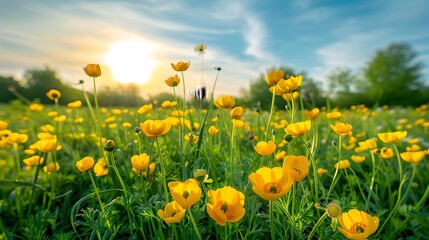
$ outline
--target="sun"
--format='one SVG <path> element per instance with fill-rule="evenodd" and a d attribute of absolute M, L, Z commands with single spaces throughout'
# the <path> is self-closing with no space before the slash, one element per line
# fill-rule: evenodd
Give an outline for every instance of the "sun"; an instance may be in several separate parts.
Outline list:
<path fill-rule="evenodd" d="M 140 84 L 148 82 L 156 62 L 151 56 L 148 46 L 144 41 L 138 40 L 123 40 L 112 44 L 108 52 L 105 57 L 105 61 L 107 65 L 111 68 L 113 76 L 116 81 L 123 83 L 135 83 Z"/>

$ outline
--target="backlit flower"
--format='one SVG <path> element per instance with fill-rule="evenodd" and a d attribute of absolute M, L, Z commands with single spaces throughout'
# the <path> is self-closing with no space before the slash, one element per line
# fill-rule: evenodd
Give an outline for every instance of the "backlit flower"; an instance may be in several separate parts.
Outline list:
<path fill-rule="evenodd" d="M 32 111 L 38 112 L 42 111 L 44 107 L 43 106 L 43 105 L 37 103 L 34 103 L 30 104 L 28 108 Z"/>
<path fill-rule="evenodd" d="M 24 163 L 28 166 L 35 166 L 39 165 L 43 163 L 44 159 L 39 156 L 34 156 L 24 159 L 23 160 Z"/>
<path fill-rule="evenodd" d="M 423 151 L 417 151 L 413 152 L 406 152 L 400 153 L 401 158 L 405 161 L 408 162 L 413 163 L 417 163 L 421 161 L 425 156 L 425 152 Z"/>
<path fill-rule="evenodd" d="M 80 100 L 76 100 L 78 101 L 71 102 L 67 104 L 68 107 L 73 108 L 78 108 L 82 106 L 82 102 Z"/>
<path fill-rule="evenodd" d="M 230 117 L 233 119 L 240 119 L 244 111 L 243 107 L 239 107 L 241 106 L 233 108 L 230 112 Z"/>
<path fill-rule="evenodd" d="M 302 136 L 308 133 L 311 127 L 311 121 L 307 120 L 308 121 L 292 123 L 290 124 L 285 128 L 285 132 L 290 135 L 294 137 L 294 138 Z"/>
<path fill-rule="evenodd" d="M 331 129 L 337 134 L 344 136 L 349 134 L 350 133 L 352 129 L 352 125 L 350 124 L 338 122 L 336 122 L 335 125 L 330 124 Z"/>
<path fill-rule="evenodd" d="M 84 69 L 85 73 L 90 77 L 97 77 L 101 76 L 101 69 L 99 64 L 88 64 Z"/>
<path fill-rule="evenodd" d="M 178 76 L 176 75 L 171 77 L 170 77 L 165 80 L 166 84 L 170 87 L 174 87 L 179 85 L 178 84 L 180 83 L 180 80 Z"/>
<path fill-rule="evenodd" d="M 337 168 L 339 169 L 345 169 L 349 167 L 350 167 L 350 163 L 346 158 L 345 160 L 341 160 L 337 163 L 335 164 L 335 168 L 339 167 Z"/>
<path fill-rule="evenodd" d="M 266 74 L 266 82 L 270 85 L 275 85 L 282 79 L 284 75 L 284 71 L 282 70 L 273 70 Z"/>
<path fill-rule="evenodd" d="M 172 68 L 176 71 L 181 72 L 185 71 L 189 68 L 190 64 L 190 61 L 186 62 L 183 62 L 181 61 L 176 64 L 171 63 Z"/>
<path fill-rule="evenodd" d="M 146 171 L 147 167 L 148 168 L 150 160 L 150 156 L 145 153 L 143 153 L 139 155 L 133 155 L 131 158 L 132 168 L 133 172 L 134 172 L 139 175 L 142 171 Z"/>
<path fill-rule="evenodd" d="M 331 112 L 326 114 L 326 117 L 329 119 L 339 119 L 341 116 L 342 115 L 341 112 L 339 112 L 335 110 L 331 111 Z"/>
<path fill-rule="evenodd" d="M 208 190 L 208 195 L 210 199 L 210 203 L 206 203 L 206 207 L 208 215 L 220 225 L 224 227 L 227 222 L 236 222 L 243 218 L 245 213 L 244 202 L 245 197 L 244 194 L 230 186 L 226 186 L 220 189 L 212 190 Z"/>
<path fill-rule="evenodd" d="M 273 154 L 276 149 L 276 147 L 275 143 L 271 140 L 267 142 L 263 141 L 258 142 L 256 146 L 255 147 L 256 152 L 260 155 L 263 156 L 268 156 L 272 154 Z"/>
<path fill-rule="evenodd" d="M 151 104 L 146 104 L 142 106 L 137 110 L 137 113 L 141 114 L 145 114 L 149 112 L 151 109 L 152 111 L 153 105 Z"/>
<path fill-rule="evenodd" d="M 146 120 L 145 122 L 141 123 L 140 124 L 140 128 L 146 137 L 151 138 L 162 136 L 169 132 L 171 125 L 169 121 L 167 120 Z"/>
<path fill-rule="evenodd" d="M 60 166 L 58 162 L 55 162 L 55 165 L 54 163 L 50 163 L 43 167 L 44 172 L 47 172 L 45 173 L 50 174 L 54 172 L 59 170 L 60 168 Z"/>
<path fill-rule="evenodd" d="M 167 224 L 176 223 L 180 222 L 186 212 L 186 209 L 182 208 L 177 202 L 173 200 L 165 205 L 164 210 L 159 209 L 157 213 Z"/>
<path fill-rule="evenodd" d="M 402 141 L 407 135 L 407 131 L 395 131 L 397 132 L 392 132 L 380 133 L 376 135 L 380 138 L 381 142 L 382 141 L 385 143 L 397 143 Z"/>
<path fill-rule="evenodd" d="M 285 93 L 289 93 L 299 88 L 302 82 L 302 77 L 301 75 L 296 77 L 295 76 L 291 76 L 289 79 L 285 80 L 286 79 L 281 79 L 278 83 L 278 88 L 281 92 Z"/>
<path fill-rule="evenodd" d="M 304 114 L 307 119 L 311 120 L 315 119 L 319 116 L 320 110 L 317 108 L 315 108 L 310 111 L 304 110 Z"/>
<path fill-rule="evenodd" d="M 61 96 L 61 92 L 55 89 L 50 89 L 46 94 L 47 97 L 51 100 L 55 100 L 60 98 Z"/>
<path fill-rule="evenodd" d="M 93 168 L 94 164 L 94 159 L 92 157 L 86 156 L 88 157 L 84 157 L 83 159 L 76 162 L 76 168 L 81 172 L 86 172 L 91 169 Z"/>
<path fill-rule="evenodd" d="M 198 184 L 196 180 L 192 178 L 193 179 L 189 179 L 184 182 L 177 181 L 169 182 L 168 185 L 169 188 L 172 196 L 175 201 L 177 201 L 182 208 L 188 209 L 194 205 L 195 203 L 199 201 L 201 197 L 202 191 Z"/>
<path fill-rule="evenodd" d="M 235 103 L 235 101 L 234 97 L 230 96 L 222 96 L 218 98 L 214 101 L 214 103 L 218 108 L 223 109 L 228 109 L 234 107 Z"/>
<path fill-rule="evenodd" d="M 303 180 L 308 174 L 309 166 L 309 162 L 306 156 L 299 156 L 289 155 L 284 158 L 284 165 L 288 165 L 289 169 L 290 167 L 290 172 L 291 176 L 294 180 L 294 182 L 299 182 Z"/>
<path fill-rule="evenodd" d="M 104 158 L 100 158 L 94 166 L 93 170 L 96 176 L 101 177 L 99 176 L 104 176 L 108 174 L 108 170 L 106 162 Z"/>
<path fill-rule="evenodd" d="M 199 55 L 203 55 L 204 54 L 206 49 L 206 45 L 204 44 L 198 44 L 194 49 Z"/>
<path fill-rule="evenodd" d="M 338 219 L 340 226 L 338 229 L 343 235 L 349 239 L 361 240 L 366 239 L 377 230 L 379 223 L 378 217 L 373 217 L 365 212 L 356 210 L 357 209 L 353 209 L 345 213 L 342 213 Z"/>
<path fill-rule="evenodd" d="M 263 167 L 259 169 L 255 172 L 252 172 L 248 177 L 252 185 L 252 189 L 257 195 L 266 200 L 274 201 L 281 197 L 285 195 L 289 192 L 294 181 L 290 173 L 291 170 L 287 164 L 282 167 L 277 167 L 271 168 Z"/>

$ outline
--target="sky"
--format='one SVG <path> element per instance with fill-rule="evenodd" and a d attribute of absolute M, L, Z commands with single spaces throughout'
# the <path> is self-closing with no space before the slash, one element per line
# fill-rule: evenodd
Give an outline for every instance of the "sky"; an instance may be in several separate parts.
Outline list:
<path fill-rule="evenodd" d="M 0 0 L 0 75 L 11 75 L 21 80 L 25 71 L 31 69 L 42 69 L 47 66 L 57 72 L 60 79 L 73 85 L 83 78 L 91 89 L 91 79 L 81 70 L 87 63 L 100 63 L 103 74 L 97 81 L 98 86 L 116 86 L 117 81 L 137 81 L 143 96 L 152 95 L 161 92 L 172 92 L 171 88 L 167 87 L 164 80 L 177 74 L 171 67 L 171 63 L 190 60 L 191 66 L 184 74 L 187 91 L 204 84 L 211 91 L 217 72 L 214 67 L 221 67 L 214 95 L 240 95 L 240 89 L 249 88 L 250 83 L 272 68 L 284 66 L 307 72 L 308 76 L 321 83 L 321 87 L 325 86 L 327 73 L 338 67 L 348 68 L 356 72 L 361 71 L 378 50 L 385 48 L 392 43 L 407 42 L 417 54 L 417 60 L 423 63 L 424 80 L 429 81 L 429 11 L 429 0 L 364 0 L 360 1 L 320 0 L 263 1 L 253 0 L 234 1 L 230 0 L 207 1 L 201 0 L 166 1 L 158 0 L 95 0 L 91 1 L 75 0 L 18 0 L 12 1 Z M 194 47 L 202 43 L 208 47 L 203 57 L 194 51 Z"/>

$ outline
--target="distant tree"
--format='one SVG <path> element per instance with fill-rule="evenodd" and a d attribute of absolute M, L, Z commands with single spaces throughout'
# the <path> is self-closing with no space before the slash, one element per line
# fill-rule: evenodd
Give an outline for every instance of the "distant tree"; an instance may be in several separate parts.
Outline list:
<path fill-rule="evenodd" d="M 16 98 L 16 97 L 12 92 L 13 90 L 18 91 L 22 91 L 22 87 L 20 86 L 19 82 L 14 79 L 14 77 L 10 76 L 0 76 L 0 102 L 2 103 L 6 103 Z"/>
<path fill-rule="evenodd" d="M 420 89 L 422 86 L 422 63 L 416 60 L 416 54 L 407 43 L 395 43 L 382 50 L 378 50 L 373 58 L 364 69 L 364 75 L 367 81 L 367 85 L 365 88 L 369 98 L 374 101 L 379 98 L 380 104 L 399 105 L 417 104 L 421 94 Z"/>

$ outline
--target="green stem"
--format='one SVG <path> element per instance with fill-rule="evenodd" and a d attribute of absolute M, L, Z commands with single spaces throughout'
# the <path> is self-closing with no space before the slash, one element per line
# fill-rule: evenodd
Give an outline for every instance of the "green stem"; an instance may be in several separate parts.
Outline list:
<path fill-rule="evenodd" d="M 374 183 L 375 179 L 376 172 L 375 163 L 374 155 L 371 150 L 370 152 L 372 161 L 372 169 L 373 171 L 370 186 L 368 195 L 365 206 L 365 210 L 367 213 L 369 206 L 369 204 L 371 196 Z"/>
<path fill-rule="evenodd" d="M 33 186 L 32 189 L 30 200 L 29 207 L 27 214 L 27 219 L 28 219 L 31 213 L 32 209 L 33 200 L 34 196 L 35 186 Z M 39 171 L 40 167 L 40 165 L 39 163 L 36 168 L 36 172 L 34 177 L 33 184 L 34 185 L 36 185 Z M 40 164 L 40 158 L 43 156 L 43 153 L 42 152 L 39 156 L 39 160 L 38 160 Z"/>
<path fill-rule="evenodd" d="M 270 223 L 270 227 L 271 239 L 273 240 L 275 239 L 274 234 L 274 227 L 273 210 L 273 201 L 269 201 L 269 213 Z"/>
<path fill-rule="evenodd" d="M 308 237 L 307 240 L 311 240 L 316 231 L 324 219 L 328 216 L 326 211 L 319 219 L 313 228 Z"/>
<path fill-rule="evenodd" d="M 341 149 L 342 139 L 341 134 L 339 134 L 339 138 L 338 151 L 338 161 L 335 173 L 333 178 L 327 195 L 326 200 L 327 202 L 329 199 L 329 198 L 331 191 L 332 190 L 334 185 L 335 185 L 334 182 L 338 173 L 340 163 L 341 159 Z"/>
<path fill-rule="evenodd" d="M 296 183 L 294 182 L 292 186 L 292 203 L 291 216 L 292 218 L 291 239 L 294 239 L 294 234 L 295 220 L 294 216 L 295 206 L 296 188 Z"/>
<path fill-rule="evenodd" d="M 113 151 L 111 151 L 109 152 L 110 160 L 111 162 L 115 173 L 119 181 L 121 186 L 124 191 L 124 193 L 126 196 L 128 192 L 127 191 L 124 183 L 117 168 L 114 158 Z"/>
<path fill-rule="evenodd" d="M 175 87 L 173 87 L 174 98 L 176 102 L 177 103 L 176 108 L 178 112 L 179 122 L 180 120 L 179 129 L 179 149 L 178 149 L 180 157 L 182 173 L 182 180 L 184 181 L 187 177 L 187 172 L 184 159 L 183 148 L 183 135 L 184 119 L 184 115 L 181 114 L 180 113 L 181 110 L 178 102 L 176 92 Z M 183 114 L 184 114 L 184 109 L 181 109 L 183 110 Z"/>
<path fill-rule="evenodd" d="M 275 99 L 276 86 L 274 84 L 273 87 L 273 91 L 271 103 L 270 113 L 267 124 L 265 135 L 264 139 L 265 139 L 266 142 L 268 135 L 268 133 L 270 126 L 272 116 L 275 111 L 274 107 Z"/>
<path fill-rule="evenodd" d="M 165 176 L 165 167 L 163 163 L 162 154 L 161 156 L 161 151 L 158 138 L 156 136 L 156 141 L 158 150 L 159 160 L 161 168 L 161 174 L 163 185 L 163 186 L 165 197 L 166 202 L 169 202 L 169 197 L 167 187 Z"/>
<path fill-rule="evenodd" d="M 232 129 L 230 141 L 230 156 L 231 166 L 231 170 L 230 174 L 231 182 L 231 184 L 234 178 L 233 175 L 236 167 L 235 158 L 233 153 L 234 147 L 234 143 L 235 129 L 235 120 L 233 120 L 234 122 L 232 125 Z"/>
<path fill-rule="evenodd" d="M 399 152 L 395 144 L 392 144 L 393 148 L 394 148 L 397 159 L 398 166 L 399 170 L 399 182 L 403 181 L 402 180 L 402 168 L 400 156 Z"/>
<path fill-rule="evenodd" d="M 194 218 L 192 214 L 191 209 L 188 209 L 187 213 L 188 212 L 192 223 L 195 231 L 199 240 L 202 240 L 202 238 L 200 234 L 197 226 L 195 222 Z"/>
<path fill-rule="evenodd" d="M 425 191 L 425 192 L 422 197 L 416 205 L 415 208 L 416 212 L 417 211 L 419 210 L 421 205 L 425 202 L 429 195 L 429 183 Z"/>
<path fill-rule="evenodd" d="M 103 202 L 102 202 L 99 194 L 98 189 L 95 182 L 92 174 L 91 171 L 88 171 L 88 174 L 90 178 L 91 182 L 92 185 L 96 196 L 100 206 L 102 213 L 104 213 L 104 211 L 105 211 Z"/>
<path fill-rule="evenodd" d="M 305 147 L 306 148 L 309 155 L 309 161 L 313 171 L 314 191 L 314 196 L 315 202 L 318 202 L 318 184 L 317 171 L 316 164 L 314 158 L 313 151 L 314 153 L 313 144 L 312 142 L 312 149 L 309 148 L 303 136 L 301 138 Z M 317 130 L 316 128 L 316 132 L 317 134 Z M 314 143 L 314 138 L 313 141 Z M 311 183 L 310 186 L 311 188 Z"/>

